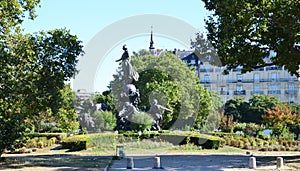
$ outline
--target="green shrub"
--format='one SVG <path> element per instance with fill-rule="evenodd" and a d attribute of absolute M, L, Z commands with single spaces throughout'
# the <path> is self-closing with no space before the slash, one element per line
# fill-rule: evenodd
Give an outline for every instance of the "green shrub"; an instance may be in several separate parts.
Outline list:
<path fill-rule="evenodd" d="M 222 139 L 218 137 L 200 134 L 197 133 L 185 135 L 175 134 L 169 133 L 171 134 L 162 134 L 158 137 L 164 141 L 166 141 L 171 143 L 174 145 L 183 145 L 189 143 L 199 146 L 202 146 L 203 149 L 217 149 L 224 146 L 226 142 Z"/>
<path fill-rule="evenodd" d="M 149 113 L 144 112 L 141 112 L 137 113 L 132 116 L 132 121 L 131 119 L 132 125 L 133 130 L 142 131 L 144 131 L 151 128 L 154 123 L 154 121 L 153 117 L 148 114 Z"/>
<path fill-rule="evenodd" d="M 116 126 L 116 119 L 115 114 L 114 114 L 110 111 L 95 111 L 97 112 L 93 113 L 93 117 L 95 118 L 95 123 L 96 129 L 100 130 L 98 131 L 113 130 Z"/>
<path fill-rule="evenodd" d="M 35 134 L 31 134 L 30 137 L 30 138 L 39 137 L 46 137 L 48 139 L 52 139 L 50 138 L 55 137 L 59 142 L 66 138 L 67 138 L 67 134 L 65 133 L 33 133 Z"/>
<path fill-rule="evenodd" d="M 77 135 L 69 137 L 63 140 L 62 144 L 62 148 L 65 149 L 70 149 L 70 151 L 75 151 L 84 150 L 91 147 L 108 148 L 114 148 L 115 144 L 116 145 L 118 138 L 119 137 L 123 135 L 118 135 L 114 133 L 100 133 L 98 134 L 91 134 Z"/>
<path fill-rule="evenodd" d="M 65 149 L 69 149 L 71 151 L 78 151 L 87 149 L 87 145 L 90 139 L 89 139 L 88 135 L 74 135 L 76 136 L 69 137 L 63 140 L 62 143 L 62 148 Z"/>

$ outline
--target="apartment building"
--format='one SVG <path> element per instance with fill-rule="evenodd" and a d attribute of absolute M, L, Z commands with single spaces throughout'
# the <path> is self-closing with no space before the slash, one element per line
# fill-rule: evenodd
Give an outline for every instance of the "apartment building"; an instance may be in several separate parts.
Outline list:
<path fill-rule="evenodd" d="M 202 86 L 210 91 L 216 92 L 223 98 L 224 102 L 237 96 L 243 96 L 247 101 L 254 94 L 277 96 L 281 101 L 293 103 L 300 103 L 300 78 L 298 78 L 294 75 L 292 75 L 283 67 L 273 66 L 269 66 L 257 69 L 251 72 L 241 73 L 242 67 L 230 70 L 228 75 L 223 74 L 226 67 L 221 67 L 210 64 L 209 60 L 204 61 L 199 60 L 197 56 L 191 51 L 183 51 L 175 53 L 189 66 L 193 66 L 196 67 L 196 73 L 200 79 L 200 83 Z"/>

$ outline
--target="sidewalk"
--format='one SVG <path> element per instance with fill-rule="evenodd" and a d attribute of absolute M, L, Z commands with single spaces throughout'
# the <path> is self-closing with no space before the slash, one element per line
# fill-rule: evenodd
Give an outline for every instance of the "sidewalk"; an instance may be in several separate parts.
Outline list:
<path fill-rule="evenodd" d="M 227 168 L 238 168 L 239 171 L 242 168 L 247 168 L 248 166 L 249 157 L 240 155 L 162 155 L 164 156 L 159 156 L 162 169 L 152 169 L 154 165 L 154 156 L 127 156 L 129 157 L 133 157 L 134 164 L 134 168 L 130 170 L 161 170 L 159 171 L 165 170 L 174 171 L 172 170 L 181 171 L 189 171 L 187 170 L 193 171 L 197 170 L 210 171 L 219 171 L 223 170 Z M 127 170 L 127 158 L 119 160 L 114 160 L 110 169 L 107 170 L 115 171 L 122 170 Z"/>
<path fill-rule="evenodd" d="M 129 157 L 133 157 L 134 165 L 134 169 L 127 169 L 127 158 L 119 160 L 114 160 L 111 167 L 107 170 L 114 171 L 131 170 L 138 171 L 153 170 L 162 171 L 166 170 L 169 171 L 250 171 L 254 169 L 248 169 L 249 156 L 243 155 L 238 155 L 214 154 L 212 155 L 206 154 L 204 155 L 167 155 L 159 156 L 162 169 L 152 169 L 154 165 L 154 156 L 127 156 Z M 257 160 L 257 170 L 275 170 L 276 166 L 274 165 L 270 166 Z M 292 170 L 292 169 L 285 167 L 285 169 Z"/>

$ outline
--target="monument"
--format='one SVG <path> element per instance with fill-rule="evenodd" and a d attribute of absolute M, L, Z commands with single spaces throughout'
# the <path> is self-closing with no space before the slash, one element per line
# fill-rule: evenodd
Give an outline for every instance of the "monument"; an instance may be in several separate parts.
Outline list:
<path fill-rule="evenodd" d="M 139 77 L 139 74 L 135 70 L 130 62 L 130 57 L 126 45 L 123 45 L 123 49 L 124 51 L 120 59 L 116 60 L 116 62 L 122 62 L 122 66 L 124 85 L 120 93 L 120 96 L 121 108 L 117 115 L 117 123 L 116 130 L 132 130 L 131 125 L 132 125 L 131 120 L 132 116 L 139 112 L 140 111 L 138 107 L 138 105 L 140 101 L 140 95 L 139 91 L 134 84 L 134 83 L 138 81 Z M 164 110 L 168 111 L 172 113 L 173 112 L 169 109 L 163 106 L 159 105 L 157 100 L 155 99 L 154 99 L 150 108 L 148 112 L 153 118 L 155 122 L 153 125 L 152 129 L 155 130 L 160 130 L 160 123 L 162 120 L 162 110 Z"/>

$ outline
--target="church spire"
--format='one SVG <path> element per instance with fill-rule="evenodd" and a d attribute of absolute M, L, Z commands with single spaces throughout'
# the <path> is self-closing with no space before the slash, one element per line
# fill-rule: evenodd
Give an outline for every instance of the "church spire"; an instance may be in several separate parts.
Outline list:
<path fill-rule="evenodd" d="M 153 37 L 153 30 L 152 32 L 153 27 L 151 25 L 151 32 L 150 43 L 149 50 L 153 56 L 154 52 L 154 48 L 155 49 L 153 45 L 154 44 Z"/>

